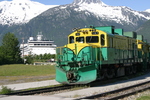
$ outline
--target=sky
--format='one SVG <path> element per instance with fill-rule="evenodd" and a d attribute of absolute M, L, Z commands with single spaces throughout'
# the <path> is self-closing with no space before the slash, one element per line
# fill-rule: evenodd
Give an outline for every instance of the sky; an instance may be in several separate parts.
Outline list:
<path fill-rule="evenodd" d="M 103 2 L 108 5 L 113 6 L 126 6 L 134 10 L 141 11 L 145 11 L 146 9 L 150 9 L 150 0 L 100 0 Z M 75 0 L 30 0 L 32 1 L 36 1 L 46 5 L 60 5 L 69 4 L 73 2 Z M 10 0 L 5 0 L 6 1 L 12 1 Z M 1 0 L 0 1 L 5 1 L 3 0 Z"/>
<path fill-rule="evenodd" d="M 113 6 L 126 6 L 134 10 L 141 11 L 145 11 L 146 9 L 150 9 L 150 0 L 100 0 L 103 2 L 108 5 Z M 47 5 L 56 5 L 69 4 L 73 2 L 75 0 L 33 0 L 35 1 L 46 4 Z"/>

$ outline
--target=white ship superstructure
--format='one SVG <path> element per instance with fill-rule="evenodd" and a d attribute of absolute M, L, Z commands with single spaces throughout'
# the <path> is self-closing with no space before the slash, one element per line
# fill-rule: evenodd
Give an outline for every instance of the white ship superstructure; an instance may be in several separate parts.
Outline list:
<path fill-rule="evenodd" d="M 23 57 L 24 56 L 33 55 L 48 54 L 56 54 L 56 47 L 57 47 L 54 43 L 54 41 L 50 40 L 43 40 L 43 35 L 37 35 L 37 37 L 35 40 L 34 37 L 30 37 L 27 43 L 26 44 L 22 43 L 20 46 L 21 52 Z"/>

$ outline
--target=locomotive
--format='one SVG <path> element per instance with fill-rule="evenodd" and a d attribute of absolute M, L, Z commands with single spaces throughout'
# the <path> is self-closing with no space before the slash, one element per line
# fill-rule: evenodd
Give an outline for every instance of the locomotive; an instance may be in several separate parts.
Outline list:
<path fill-rule="evenodd" d="M 133 74 L 137 72 L 138 71 L 143 71 L 147 70 L 149 66 L 150 56 L 149 44 L 143 40 L 143 36 L 141 35 L 137 35 L 136 32 L 124 32 L 123 29 L 117 29 L 116 30 L 114 26 L 101 26 L 97 27 L 91 26 L 88 28 L 75 28 L 73 32 L 69 35 L 68 36 L 68 44 L 65 45 L 61 47 L 57 47 L 56 51 L 57 53 L 57 63 L 55 67 L 56 69 L 56 81 L 63 84 L 86 84 L 96 80 L 108 79 L 111 78 L 116 77 Z"/>

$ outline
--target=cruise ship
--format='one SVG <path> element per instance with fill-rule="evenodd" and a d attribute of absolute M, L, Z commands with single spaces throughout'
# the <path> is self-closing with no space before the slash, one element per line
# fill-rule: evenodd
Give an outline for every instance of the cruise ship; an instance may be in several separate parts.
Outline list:
<path fill-rule="evenodd" d="M 43 39 L 43 35 L 37 35 L 37 37 L 36 38 L 32 37 L 29 37 L 28 41 L 26 42 L 28 43 L 24 43 L 24 39 L 23 42 L 20 46 L 21 54 L 22 52 L 22 58 L 24 56 L 33 55 L 48 54 L 56 54 L 56 49 L 57 45 L 54 44 L 54 41 L 50 40 L 45 40 Z"/>

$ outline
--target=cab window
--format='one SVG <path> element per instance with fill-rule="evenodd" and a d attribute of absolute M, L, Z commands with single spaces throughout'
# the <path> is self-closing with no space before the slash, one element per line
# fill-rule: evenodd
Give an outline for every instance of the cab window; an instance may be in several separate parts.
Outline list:
<path fill-rule="evenodd" d="M 105 44 L 105 38 L 104 34 L 101 34 L 101 45 L 104 46 Z"/>
<path fill-rule="evenodd" d="M 76 42 L 83 43 L 84 43 L 84 37 L 76 37 Z"/>
<path fill-rule="evenodd" d="M 98 43 L 99 42 L 98 37 L 99 36 L 87 36 L 86 39 L 86 43 Z"/>
<path fill-rule="evenodd" d="M 69 39 L 69 43 L 74 43 L 74 36 L 70 36 Z"/>

